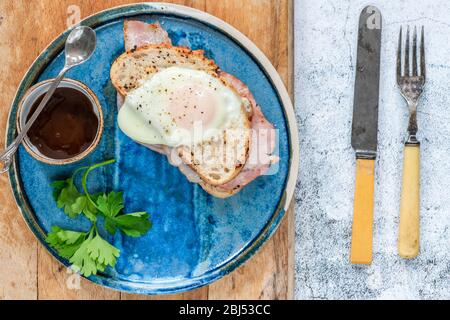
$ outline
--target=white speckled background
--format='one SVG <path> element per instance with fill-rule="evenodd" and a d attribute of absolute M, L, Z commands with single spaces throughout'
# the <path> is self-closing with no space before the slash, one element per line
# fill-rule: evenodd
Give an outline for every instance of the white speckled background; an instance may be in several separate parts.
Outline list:
<path fill-rule="evenodd" d="M 300 134 L 300 170 L 296 196 L 296 299 L 450 299 L 450 55 L 450 1 L 442 0 L 374 0 L 370 2 L 359 0 L 295 0 L 295 95 Z M 358 19 L 361 11 L 368 3 L 377 6 L 381 11 L 383 19 L 379 120 L 379 149 L 376 167 L 374 240 L 374 261 L 370 267 L 349 265 L 349 256 L 355 172 L 355 156 L 350 144 Z M 395 58 L 399 27 L 407 24 L 426 25 L 427 85 L 419 106 L 418 118 L 421 146 L 421 250 L 418 259 L 409 261 L 399 258 L 396 249 L 402 169 L 402 155 L 408 112 L 395 84 Z"/>

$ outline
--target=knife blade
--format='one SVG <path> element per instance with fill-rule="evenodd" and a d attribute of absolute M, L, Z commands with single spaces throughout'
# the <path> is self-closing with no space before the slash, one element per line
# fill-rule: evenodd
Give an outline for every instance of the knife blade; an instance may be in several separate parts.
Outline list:
<path fill-rule="evenodd" d="M 351 143 L 356 153 L 356 177 L 352 234 L 352 241 L 350 257 L 351 262 L 355 264 L 370 264 L 372 259 L 373 202 L 375 161 L 377 149 L 378 114 L 380 66 L 382 18 L 380 12 L 375 6 L 367 6 L 361 12 L 359 21 L 357 55 L 354 96 L 352 131 Z"/>

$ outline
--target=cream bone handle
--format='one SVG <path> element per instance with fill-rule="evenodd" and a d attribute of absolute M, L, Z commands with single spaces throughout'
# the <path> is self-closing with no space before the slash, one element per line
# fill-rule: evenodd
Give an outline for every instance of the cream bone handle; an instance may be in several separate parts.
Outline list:
<path fill-rule="evenodd" d="M 350 258 L 351 264 L 364 264 L 368 265 L 372 263 L 372 246 L 374 195 L 374 185 L 375 159 L 356 159 L 356 178 L 354 204 L 354 212 L 352 230 L 352 237 Z"/>
<path fill-rule="evenodd" d="M 415 258 L 419 254 L 420 231 L 420 182 L 420 144 L 406 144 L 404 150 L 403 176 L 401 197 L 400 212 L 399 234 L 398 237 L 398 253 L 402 258 L 409 259 Z"/>

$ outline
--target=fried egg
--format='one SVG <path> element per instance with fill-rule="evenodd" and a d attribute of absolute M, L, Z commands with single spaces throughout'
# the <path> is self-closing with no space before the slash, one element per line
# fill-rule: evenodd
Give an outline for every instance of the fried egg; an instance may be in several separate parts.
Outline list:
<path fill-rule="evenodd" d="M 219 78 L 204 71 L 178 67 L 174 66 L 161 70 L 148 79 L 140 81 L 139 87 L 128 93 L 118 115 L 118 124 L 121 130 L 132 139 L 147 144 L 159 144 L 174 147 L 201 143 L 213 139 L 219 133 L 228 128 L 236 129 L 242 124 L 243 108 L 245 102 L 235 91 Z"/>

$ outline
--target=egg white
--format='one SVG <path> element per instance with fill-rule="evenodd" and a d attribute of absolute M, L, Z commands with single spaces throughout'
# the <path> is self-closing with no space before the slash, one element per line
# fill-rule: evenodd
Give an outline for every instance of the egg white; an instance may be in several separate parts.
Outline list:
<path fill-rule="evenodd" d="M 218 78 L 203 71 L 177 67 L 170 67 L 155 74 L 149 79 L 141 81 L 140 86 L 127 95 L 118 115 L 118 125 L 125 134 L 136 141 L 148 144 L 160 144 L 172 147 L 195 144 L 214 139 L 215 135 L 233 125 L 242 115 L 243 99 L 233 90 L 227 86 Z"/>

